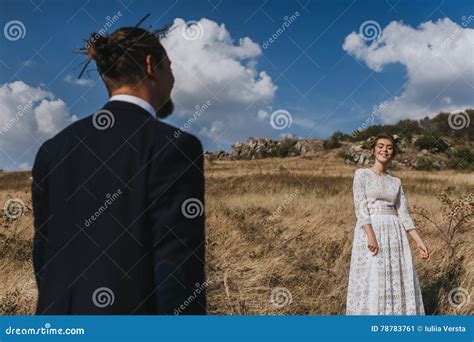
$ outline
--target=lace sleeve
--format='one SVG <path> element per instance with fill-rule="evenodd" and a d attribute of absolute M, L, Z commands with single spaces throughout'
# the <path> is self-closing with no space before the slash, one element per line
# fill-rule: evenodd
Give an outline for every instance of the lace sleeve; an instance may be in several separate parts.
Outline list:
<path fill-rule="evenodd" d="M 361 227 L 366 224 L 371 224 L 370 214 L 368 208 L 368 204 L 366 194 L 366 189 L 365 176 L 360 169 L 355 172 L 353 184 L 353 195 L 354 201 L 355 213 L 357 220 L 356 227 Z"/>
<path fill-rule="evenodd" d="M 398 216 L 404 227 L 406 231 L 410 230 L 415 229 L 415 227 L 408 210 L 408 206 L 402 185 L 400 183 L 400 186 L 396 204 L 396 208 L 397 210 Z"/>

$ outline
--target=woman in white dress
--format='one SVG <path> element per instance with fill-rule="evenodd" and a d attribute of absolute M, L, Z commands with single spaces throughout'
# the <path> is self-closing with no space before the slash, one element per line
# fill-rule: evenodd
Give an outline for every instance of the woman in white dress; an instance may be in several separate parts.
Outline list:
<path fill-rule="evenodd" d="M 418 234 L 411 219 L 407 208 L 407 204 L 400 179 L 387 173 L 387 166 L 396 153 L 396 145 L 394 140 L 389 134 L 382 134 L 373 139 L 372 152 L 375 158 L 375 164 L 370 168 L 364 168 L 356 170 L 354 178 L 353 188 L 354 202 L 357 221 L 355 229 L 350 268 L 346 310 L 346 315 L 424 315 L 424 307 L 418 278 L 413 266 L 412 257 L 406 232 L 413 238 L 420 252 L 422 258 L 429 259 L 429 253 L 425 244 Z"/>

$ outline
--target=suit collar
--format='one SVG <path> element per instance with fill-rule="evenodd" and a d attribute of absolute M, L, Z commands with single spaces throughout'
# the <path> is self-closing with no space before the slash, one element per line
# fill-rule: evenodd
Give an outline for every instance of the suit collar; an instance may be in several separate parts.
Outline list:
<path fill-rule="evenodd" d="M 154 117 L 155 117 L 156 114 L 154 109 L 149 102 L 146 101 L 139 97 L 126 94 L 118 94 L 111 97 L 110 96 L 109 102 L 112 101 L 119 101 L 131 103 L 136 105 L 147 111 L 148 113 Z"/>
<path fill-rule="evenodd" d="M 149 112 L 143 108 L 136 104 L 124 101 L 118 100 L 112 100 L 114 101 L 109 101 L 101 108 L 104 109 L 109 110 L 113 112 L 117 110 L 118 111 L 124 111 L 131 112 L 139 114 L 148 118 L 152 117 L 152 118 L 156 119 L 155 115 L 151 116 Z"/>

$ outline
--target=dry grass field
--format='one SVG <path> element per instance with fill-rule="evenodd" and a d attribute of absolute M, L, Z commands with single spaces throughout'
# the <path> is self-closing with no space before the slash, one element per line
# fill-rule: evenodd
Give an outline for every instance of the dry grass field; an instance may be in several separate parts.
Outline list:
<path fill-rule="evenodd" d="M 332 150 L 315 156 L 244 161 L 222 161 L 206 162 L 207 267 L 209 314 L 253 315 L 270 314 L 334 315 L 344 314 L 351 246 L 355 219 L 352 200 L 352 176 L 356 166 L 347 165 L 337 156 L 338 150 Z M 450 221 L 452 228 L 458 214 L 450 220 L 444 214 L 458 206 L 457 201 L 448 205 L 439 198 L 449 186 L 449 198 L 458 199 L 474 192 L 474 174 L 449 171 L 428 172 L 414 171 L 399 171 L 394 174 L 402 179 L 407 197 L 420 233 L 431 250 L 432 258 L 428 261 L 421 260 L 412 243 L 415 266 L 420 279 L 427 314 L 446 315 L 473 314 L 474 307 L 468 297 L 472 294 L 474 269 L 472 244 L 474 240 L 472 220 L 448 231 Z M 0 174 L 0 202 L 2 206 L 10 197 L 22 199 L 26 206 L 26 213 L 14 221 L 3 216 L 0 234 L 0 314 L 30 314 L 34 312 L 36 292 L 31 260 L 32 217 L 30 195 L 30 173 Z M 455 304 L 449 304 L 448 293 L 455 288 L 463 288 L 451 296 Z M 429 212 L 428 219 L 420 215 L 422 208 Z M 429 220 L 436 222 L 445 235 L 437 230 Z"/>

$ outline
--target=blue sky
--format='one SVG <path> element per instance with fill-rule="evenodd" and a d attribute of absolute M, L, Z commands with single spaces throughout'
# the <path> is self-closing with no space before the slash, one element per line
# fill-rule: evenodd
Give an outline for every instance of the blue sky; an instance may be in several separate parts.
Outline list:
<path fill-rule="evenodd" d="M 2 27 L 15 20 L 24 24 L 23 38 L 7 38 L 6 31 L 1 38 L 0 61 L 1 111 L 0 126 L 5 126 L 28 96 L 33 96 L 33 105 L 0 136 L 0 169 L 28 169 L 40 143 L 73 120 L 92 114 L 104 104 L 108 95 L 96 72 L 91 73 L 91 79 L 81 85 L 74 82 L 84 57 L 72 54 L 91 33 L 105 26 L 108 17 L 121 13 L 120 19 L 112 25 L 110 32 L 122 26 L 132 26 L 147 13 L 152 13 L 143 26 L 180 25 L 179 17 L 188 25 L 199 25 L 202 37 L 192 43 L 177 36 L 169 38 L 179 46 L 169 53 L 178 74 L 176 89 L 177 112 L 165 121 L 180 127 L 193 116 L 193 109 L 210 101 L 211 105 L 186 129 L 200 137 L 207 150 L 229 149 L 232 143 L 255 135 L 279 138 L 287 134 L 303 137 L 326 138 L 336 130 L 349 133 L 363 124 L 378 107 L 387 108 L 374 117 L 373 123 L 394 122 L 404 118 L 418 118 L 445 110 L 461 110 L 474 105 L 471 94 L 474 77 L 472 40 L 474 23 L 474 3 L 470 1 L 277 1 L 182 0 L 138 1 L 24 1 L 2 0 L 0 15 Z M 222 70 L 207 59 L 218 57 L 207 53 L 216 46 L 238 47 L 238 51 L 219 54 L 234 67 Z M 361 39 L 360 26 L 369 21 L 376 22 L 377 39 Z M 190 55 L 200 72 L 196 88 L 187 83 L 191 76 L 183 61 L 189 61 Z M 291 123 L 277 129 L 272 124 L 272 115 L 276 110 L 289 115 Z M 221 76 L 228 87 L 215 97 L 216 75 Z M 241 85 L 248 86 L 246 99 L 233 99 Z M 293 19 L 281 34 L 275 34 L 292 15 Z M 216 32 L 225 32 L 231 39 L 221 40 Z M 16 81 L 24 82 L 23 87 L 8 87 Z M 269 46 L 263 46 L 271 36 L 277 37 Z M 249 37 L 246 44 L 238 40 Z M 56 114 L 48 118 L 48 110 Z"/>

